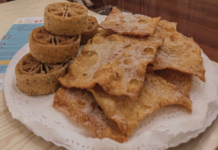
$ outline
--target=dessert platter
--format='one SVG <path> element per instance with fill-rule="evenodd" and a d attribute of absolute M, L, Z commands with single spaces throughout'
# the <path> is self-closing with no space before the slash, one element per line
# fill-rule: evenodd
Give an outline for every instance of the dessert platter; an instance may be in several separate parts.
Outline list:
<path fill-rule="evenodd" d="M 135 149 L 160 150 L 179 145 L 197 136 L 212 124 L 218 113 L 218 85 L 217 72 L 212 63 L 193 39 L 185 36 L 176 30 L 176 23 L 163 20 L 159 17 L 153 18 L 142 15 L 123 14 L 116 6 L 108 16 L 88 16 L 88 10 L 84 5 L 68 2 L 51 4 L 45 7 L 44 20 L 44 25 L 33 30 L 29 37 L 29 43 L 19 50 L 10 63 L 7 69 L 4 81 L 4 91 L 8 107 L 14 118 L 19 120 L 37 135 L 57 145 L 70 149 L 106 149 L 110 150 L 121 149 Z"/>

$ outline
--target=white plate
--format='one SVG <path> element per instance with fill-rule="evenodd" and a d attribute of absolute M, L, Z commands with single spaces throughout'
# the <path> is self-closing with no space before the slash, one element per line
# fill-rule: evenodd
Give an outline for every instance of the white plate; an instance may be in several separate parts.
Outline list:
<path fill-rule="evenodd" d="M 43 137 L 45 140 L 50 141 L 59 146 L 62 146 L 68 149 L 84 150 L 89 149 L 106 149 L 110 150 L 114 149 L 139 149 L 154 150 L 165 149 L 169 147 L 177 146 L 178 144 L 186 142 L 195 137 L 209 126 L 216 117 L 218 112 L 218 86 L 217 73 L 211 62 L 205 54 L 202 54 L 206 71 L 205 78 L 206 76 L 206 83 L 201 82 L 198 78 L 194 77 L 193 85 L 191 91 L 191 98 L 193 102 L 193 110 L 192 115 L 180 107 L 172 106 L 163 108 L 143 119 L 133 135 L 130 137 L 128 142 L 121 144 L 109 139 L 98 140 L 90 131 L 71 121 L 63 115 L 55 110 L 52 105 L 54 94 L 39 96 L 28 96 L 18 90 L 16 84 L 15 67 L 18 62 L 25 54 L 29 52 L 29 45 L 27 44 L 18 51 L 11 61 L 6 72 L 4 82 L 4 90 L 8 108 L 14 118 L 19 120 L 37 135 Z M 96 17 L 98 20 L 102 20 L 102 15 L 100 18 Z"/>

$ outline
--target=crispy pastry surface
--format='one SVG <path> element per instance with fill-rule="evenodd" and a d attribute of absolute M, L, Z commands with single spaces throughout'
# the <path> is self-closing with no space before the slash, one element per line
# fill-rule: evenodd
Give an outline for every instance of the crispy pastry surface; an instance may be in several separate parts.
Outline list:
<path fill-rule="evenodd" d="M 88 27 L 88 9 L 83 5 L 77 3 L 65 2 L 58 2 L 60 3 L 55 3 L 47 5 L 44 10 L 44 25 L 46 30 L 53 34 L 58 35 L 69 36 L 78 35 L 83 33 L 87 31 Z"/>
<path fill-rule="evenodd" d="M 171 83 L 176 86 L 183 95 L 189 98 L 190 98 L 190 92 L 192 85 L 192 76 L 191 74 L 183 73 L 182 72 L 170 69 L 165 69 L 163 70 L 159 70 L 155 71 L 155 74 L 161 77 L 167 81 L 167 82 Z"/>
<path fill-rule="evenodd" d="M 20 90 L 28 95 L 39 95 L 53 93 L 60 87 L 60 82 L 59 84 L 58 78 L 63 76 L 66 72 L 67 67 L 69 63 L 53 64 L 43 64 L 37 60 L 29 53 L 28 53 L 20 60 L 16 66 L 15 71 L 17 81 L 17 85 Z"/>
<path fill-rule="evenodd" d="M 99 33 L 97 33 L 93 36 L 99 36 L 104 37 L 104 38 L 113 34 L 117 34 L 117 33 L 111 30 L 100 29 L 98 32 Z"/>
<path fill-rule="evenodd" d="M 159 37 L 160 38 L 164 39 L 168 37 L 174 33 L 178 31 L 176 29 L 177 23 L 173 22 L 169 22 L 165 20 L 161 20 L 157 23 L 159 24 L 156 26 L 155 32 L 155 36 Z"/>
<path fill-rule="evenodd" d="M 192 110 L 192 103 L 190 99 L 186 97 L 179 91 L 177 87 L 172 84 L 167 82 L 163 78 L 159 77 L 153 73 L 146 73 L 145 77 L 144 84 L 140 92 L 138 100 L 133 100 L 126 96 L 113 96 L 108 94 L 98 85 L 91 89 L 90 90 L 93 94 L 97 102 L 100 106 L 108 118 L 116 122 L 123 134 L 128 135 L 132 135 L 133 131 L 138 125 L 141 120 L 148 115 L 161 108 L 168 105 L 174 105 L 174 104 L 183 106 L 191 112 Z"/>
<path fill-rule="evenodd" d="M 100 139 L 105 138 L 109 138 L 119 142 L 124 142 L 129 140 L 126 136 L 122 135 L 116 123 L 108 119 L 98 105 L 94 98 L 92 94 L 86 90 L 84 90 L 73 88 L 69 89 L 62 87 L 55 93 L 55 95 L 53 105 L 53 107 L 59 111 L 64 113 L 67 116 L 71 118 L 71 119 L 80 123 L 91 131 Z"/>
<path fill-rule="evenodd" d="M 32 30 L 32 31 L 29 37 L 29 41 L 30 51 L 31 55 L 41 62 L 44 63 L 49 63 L 53 64 L 65 62 L 69 61 L 69 60 L 74 58 L 77 54 L 80 46 L 81 35 L 77 35 L 69 37 L 65 36 L 60 36 L 54 35 L 45 30 L 44 26 L 43 26 Z"/>
<path fill-rule="evenodd" d="M 118 33 L 119 34 L 135 35 L 143 37 L 144 36 L 151 36 L 154 32 L 157 25 L 161 17 L 152 18 L 142 15 L 124 15 L 120 10 L 115 7 L 114 7 L 112 11 L 107 17 L 99 26 L 104 29 L 109 29 L 114 31 Z"/>
<path fill-rule="evenodd" d="M 159 29 L 158 31 L 164 38 L 164 42 L 162 46 L 158 48 L 156 55 L 155 61 L 148 66 L 148 70 L 160 70 L 168 68 L 168 69 L 172 69 L 180 71 L 186 73 L 194 75 L 198 77 L 203 81 L 205 82 L 205 70 L 203 66 L 203 59 L 201 56 L 201 48 L 194 42 L 193 38 L 188 38 L 181 34 L 176 31 L 173 27 L 173 23 L 169 26 L 170 23 L 166 21 L 160 21 L 157 28 Z"/>
<path fill-rule="evenodd" d="M 88 40 L 92 38 L 93 38 L 93 37 L 97 32 L 98 34 L 98 23 L 96 18 L 92 16 L 88 16 L 88 30 L 82 34 L 81 39 L 81 40 L 80 44 L 82 45 L 87 44 Z"/>
<path fill-rule="evenodd" d="M 124 36 L 116 34 L 114 34 L 105 37 L 101 36 L 96 36 L 85 45 L 82 50 L 81 55 L 76 58 L 69 68 L 68 74 L 63 77 L 59 79 L 62 85 L 68 88 L 75 87 L 84 89 L 94 87 L 96 83 L 100 84 L 106 92 L 112 95 L 125 95 L 129 96 L 134 99 L 138 99 L 138 94 L 143 84 L 146 68 L 148 63 L 153 62 L 157 48 L 162 44 L 162 39 L 152 37 L 142 38 L 136 38 L 128 36 Z"/>

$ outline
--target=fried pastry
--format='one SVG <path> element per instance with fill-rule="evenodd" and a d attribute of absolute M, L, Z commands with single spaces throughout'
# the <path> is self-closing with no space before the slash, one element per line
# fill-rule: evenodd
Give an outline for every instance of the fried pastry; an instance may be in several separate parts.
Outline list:
<path fill-rule="evenodd" d="M 161 20 L 158 22 L 158 26 L 157 24 L 155 31 L 155 35 L 157 38 L 161 38 L 164 39 L 170 36 L 171 35 L 172 35 L 176 32 L 178 31 L 176 29 L 177 23 L 173 22 L 169 22 L 165 20 Z"/>
<path fill-rule="evenodd" d="M 129 140 L 126 136 L 122 135 L 116 123 L 108 119 L 98 105 L 94 98 L 92 94 L 86 90 L 84 90 L 73 88 L 69 89 L 62 87 L 56 92 L 54 99 L 53 106 L 53 107 L 59 111 L 62 112 L 71 119 L 80 123 L 94 133 L 99 139 L 108 138 L 112 139 L 119 142 L 124 142 Z"/>
<path fill-rule="evenodd" d="M 81 39 L 81 40 L 80 44 L 83 45 L 87 43 L 89 39 L 93 38 L 93 37 L 97 32 L 98 34 L 98 23 L 96 18 L 91 16 L 88 16 L 88 30 L 82 34 Z"/>
<path fill-rule="evenodd" d="M 41 62 L 44 63 L 50 63 L 54 64 L 59 63 L 66 62 L 73 58 L 77 55 L 80 45 L 81 35 L 77 35 L 69 37 L 65 36 L 60 36 L 54 35 L 45 30 L 44 26 L 43 26 L 32 30 L 32 31 L 29 37 L 29 41 L 30 51 L 31 55 Z"/>
<path fill-rule="evenodd" d="M 164 42 L 162 46 L 158 48 L 156 55 L 155 61 L 152 63 L 148 65 L 148 70 L 153 70 L 151 71 L 166 69 L 166 68 L 171 69 L 177 70 L 182 72 L 194 75 L 198 77 L 203 81 L 205 81 L 205 70 L 203 66 L 203 60 L 201 56 L 201 48 L 194 42 L 193 38 L 188 38 L 183 35 L 179 33 L 174 29 L 173 25 L 172 23 L 170 28 L 169 23 L 166 21 L 160 21 L 160 23 L 157 28 L 159 29 L 158 32 L 160 36 L 161 34 L 163 38 L 164 36 Z"/>
<path fill-rule="evenodd" d="M 133 100 L 126 96 L 113 96 L 108 94 L 97 84 L 93 89 L 89 89 L 93 94 L 97 102 L 104 112 L 107 117 L 112 120 L 116 122 L 124 135 L 132 135 L 133 131 L 138 125 L 141 120 L 148 115 L 161 108 L 168 105 L 175 105 L 173 104 L 184 106 L 187 110 L 192 111 L 192 101 L 186 97 L 179 91 L 177 87 L 170 83 L 169 83 L 162 78 L 158 76 L 153 73 L 146 73 L 145 76 L 144 84 L 139 94 L 139 98 L 137 100 Z"/>
<path fill-rule="evenodd" d="M 16 66 L 15 71 L 17 81 L 17 85 L 20 90 L 28 95 L 39 95 L 53 93 L 60 87 L 60 82 L 59 84 L 58 78 L 63 76 L 66 72 L 67 67 L 69 63 L 51 64 L 43 64 L 37 60 L 29 53 L 28 53 L 20 60 Z"/>
<path fill-rule="evenodd" d="M 192 85 L 192 75 L 186 73 L 182 73 L 182 72 L 170 69 L 165 69 L 163 70 L 159 70 L 155 71 L 155 74 L 161 77 L 168 82 L 176 86 L 181 93 L 185 96 L 189 98 L 190 98 L 190 92 Z"/>
<path fill-rule="evenodd" d="M 111 30 L 100 29 L 98 32 L 99 33 L 97 33 L 93 36 L 99 36 L 104 37 L 104 38 L 113 34 L 115 34 L 117 33 Z"/>
<path fill-rule="evenodd" d="M 161 18 L 162 17 L 151 18 L 147 16 L 141 15 L 124 15 L 120 10 L 115 7 L 114 7 L 112 11 L 107 17 L 99 26 L 104 29 L 109 29 L 114 31 L 118 33 L 118 34 L 135 35 L 142 37 L 145 36 L 150 36 L 153 34 L 158 23 Z"/>
<path fill-rule="evenodd" d="M 50 4 L 45 7 L 44 14 L 44 25 L 46 30 L 53 34 L 58 35 L 69 36 L 78 35 L 83 33 L 87 31 L 88 27 L 88 18 L 87 13 L 88 15 L 88 9 L 83 5 L 77 3 L 65 2 L 58 2 L 60 3 L 56 3 Z"/>
<path fill-rule="evenodd" d="M 63 77 L 64 78 L 59 78 L 60 83 L 64 86 L 68 88 L 75 87 L 84 89 L 89 88 L 93 88 L 98 82 L 108 94 L 115 95 L 126 95 L 134 99 L 138 99 L 138 94 L 143 84 L 145 74 L 146 70 L 147 64 L 154 61 L 155 54 L 158 46 L 162 45 L 162 40 L 152 37 L 140 38 L 136 38 L 128 36 L 124 36 L 116 34 L 104 37 L 102 36 L 96 36 L 85 45 L 82 50 L 80 56 L 76 58 L 69 68 L 68 74 Z"/>

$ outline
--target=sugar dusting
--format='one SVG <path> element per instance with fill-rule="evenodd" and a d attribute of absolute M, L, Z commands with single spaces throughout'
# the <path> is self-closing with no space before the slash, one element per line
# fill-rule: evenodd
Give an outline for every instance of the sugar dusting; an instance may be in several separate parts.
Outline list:
<path fill-rule="evenodd" d="M 105 21 L 103 21 L 100 25 L 105 29 L 110 29 L 120 34 L 128 34 L 135 35 L 139 34 L 146 35 L 152 35 L 155 29 L 155 27 L 159 19 L 157 18 L 152 18 L 142 15 L 125 15 L 121 13 L 117 13 L 115 14 L 110 14 Z M 132 33 L 134 34 L 131 34 Z"/>
<path fill-rule="evenodd" d="M 205 70 L 203 66 L 203 60 L 201 56 L 201 48 L 196 44 L 192 38 L 188 38 L 181 34 L 176 31 L 175 28 L 176 24 L 165 21 L 160 21 L 158 25 L 158 31 L 161 36 L 164 37 L 164 41 L 163 45 L 159 48 L 157 52 L 155 61 L 153 63 L 154 67 L 153 68 L 152 66 L 153 70 L 158 70 L 165 69 L 165 68 L 177 70 L 186 73 L 192 74 L 197 76 L 202 80 L 204 81 L 204 76 Z"/>
<path fill-rule="evenodd" d="M 190 99 L 186 97 L 172 84 L 167 82 L 167 81 L 153 73 L 145 73 L 145 79 L 144 84 L 139 94 L 139 98 L 137 100 L 133 100 L 126 96 L 115 96 L 107 94 L 100 86 L 95 87 L 92 92 L 97 96 L 95 97 L 100 106 L 104 109 L 104 111 L 108 118 L 114 120 L 119 126 L 120 130 L 124 133 L 131 135 L 133 131 L 138 125 L 141 120 L 149 114 L 165 106 L 169 105 L 173 105 L 175 104 L 185 106 L 189 110 L 191 110 L 191 106 L 192 104 Z"/>
<path fill-rule="evenodd" d="M 141 83 L 143 82 L 144 78 L 144 74 L 148 63 L 153 62 L 158 45 L 159 47 L 162 43 L 162 40 L 153 37 L 145 38 L 137 38 L 125 36 L 115 34 L 105 38 L 101 37 L 95 37 L 92 39 L 92 43 L 87 45 L 83 48 L 82 52 L 94 52 L 97 54 L 98 58 L 97 62 L 93 65 L 88 68 L 83 74 L 87 74 L 86 81 L 89 82 L 93 81 L 99 83 L 104 89 L 104 86 L 101 79 L 104 75 L 103 69 L 104 71 L 109 65 L 111 70 L 110 75 L 118 74 L 117 75 L 120 79 L 120 85 L 123 85 L 122 92 L 125 95 L 132 96 L 135 94 L 131 92 L 133 91 L 128 90 L 128 85 L 132 79 L 134 79 Z M 119 86 L 113 88 L 114 91 L 122 89 Z M 153 51 L 149 53 L 145 52 L 146 49 L 150 49 Z M 144 72 L 140 74 L 137 71 L 140 69 L 144 71 Z M 75 81 L 82 80 L 78 75 Z M 123 69 L 123 75 L 118 71 Z M 98 42 L 102 39 L 102 43 Z M 108 83 L 107 86 L 111 84 L 113 83 Z M 140 85 L 138 88 L 140 89 Z"/>
<path fill-rule="evenodd" d="M 96 128 L 98 128 L 97 133 L 100 137 L 102 129 L 107 128 L 106 117 L 103 112 L 104 111 L 99 110 L 98 106 L 99 107 L 92 94 L 84 90 L 76 89 L 73 90 L 67 89 L 65 93 L 67 97 L 67 100 L 72 102 L 73 101 L 77 104 L 79 104 L 77 109 L 83 114 L 78 115 L 74 115 L 75 120 L 80 117 L 80 115 L 84 116 L 88 118 L 83 124 L 85 126 L 92 129 L 92 130 L 96 130 Z M 82 105 L 81 103 L 82 100 Z"/>

